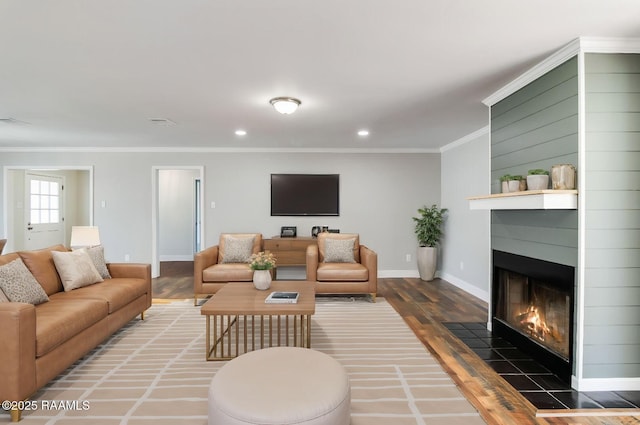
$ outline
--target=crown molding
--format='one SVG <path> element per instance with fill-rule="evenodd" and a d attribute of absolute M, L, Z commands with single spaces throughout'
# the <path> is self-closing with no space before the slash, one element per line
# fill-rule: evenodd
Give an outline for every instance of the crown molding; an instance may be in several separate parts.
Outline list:
<path fill-rule="evenodd" d="M 534 81 L 546 73 L 555 68 L 580 52 L 580 39 L 575 39 L 547 58 L 530 69 L 482 101 L 486 105 L 490 107 L 527 85 Z"/>
<path fill-rule="evenodd" d="M 445 145 L 440 148 L 440 153 L 453 149 L 465 144 L 473 141 L 486 134 L 489 134 L 491 126 L 487 125 L 463 137 Z"/>
<path fill-rule="evenodd" d="M 595 37 L 580 37 L 580 45 L 582 52 L 587 53 L 640 53 L 640 38 L 617 38 Z"/>
<path fill-rule="evenodd" d="M 427 154 L 436 153 L 440 153 L 440 148 L 327 148 L 210 148 L 188 147 L 70 147 L 0 147 L 0 152 L 7 153 L 335 153 L 346 154 L 350 153 L 363 154 L 404 154 L 423 153 Z"/>
<path fill-rule="evenodd" d="M 579 37 L 569 43 L 538 64 L 531 68 L 481 102 L 490 107 L 517 91 L 568 60 L 574 56 L 583 53 L 640 53 L 640 38 L 617 38 L 595 37 Z"/>

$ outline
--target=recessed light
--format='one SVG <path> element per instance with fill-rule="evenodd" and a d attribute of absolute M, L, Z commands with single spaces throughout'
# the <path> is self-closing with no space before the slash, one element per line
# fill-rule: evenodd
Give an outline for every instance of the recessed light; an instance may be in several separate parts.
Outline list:
<path fill-rule="evenodd" d="M 369 131 L 365 129 L 362 129 L 357 132 L 358 135 L 362 137 L 367 136 L 369 135 Z"/>
<path fill-rule="evenodd" d="M 235 134 L 239 136 L 244 136 L 248 133 L 245 130 L 239 129 L 235 131 Z"/>

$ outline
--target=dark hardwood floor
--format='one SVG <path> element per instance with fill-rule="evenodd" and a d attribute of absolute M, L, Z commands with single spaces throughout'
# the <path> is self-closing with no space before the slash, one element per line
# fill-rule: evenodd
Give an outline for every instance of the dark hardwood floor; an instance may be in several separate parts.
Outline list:
<path fill-rule="evenodd" d="M 430 352 L 437 358 L 488 424 L 511 425 L 541 424 L 547 425 L 640 425 L 640 413 L 635 412 L 636 416 L 618 416 L 628 413 L 613 409 L 569 411 L 565 410 L 554 412 L 538 410 L 444 326 L 442 322 L 487 322 L 487 304 L 443 280 L 438 279 L 428 282 L 413 278 L 379 278 L 378 296 L 383 297 L 394 307 Z M 153 279 L 153 298 L 166 299 L 189 299 L 193 297 L 193 262 L 169 262 L 161 264 L 160 277 Z"/>

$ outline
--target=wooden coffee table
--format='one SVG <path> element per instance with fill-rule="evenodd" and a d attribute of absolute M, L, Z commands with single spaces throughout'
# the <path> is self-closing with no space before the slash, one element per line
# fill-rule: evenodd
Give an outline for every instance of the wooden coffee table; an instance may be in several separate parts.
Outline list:
<path fill-rule="evenodd" d="M 264 291 L 258 290 L 249 282 L 230 282 L 213 295 L 201 308 L 201 314 L 206 316 L 206 360 L 228 360 L 246 352 L 273 346 L 294 346 L 310 348 L 311 338 L 311 317 L 315 312 L 315 291 L 313 282 L 301 281 L 273 281 L 270 288 Z M 293 304 L 265 304 L 265 299 L 272 291 L 290 291 L 299 293 L 298 303 Z"/>

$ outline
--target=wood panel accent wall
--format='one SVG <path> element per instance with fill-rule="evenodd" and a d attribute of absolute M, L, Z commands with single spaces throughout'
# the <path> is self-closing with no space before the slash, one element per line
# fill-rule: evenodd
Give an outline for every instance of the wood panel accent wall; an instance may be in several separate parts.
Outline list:
<path fill-rule="evenodd" d="M 602 54 L 590 53 L 585 55 L 585 106 L 586 110 L 585 167 L 585 231 L 584 318 L 584 378 L 640 377 L 640 73 L 640 54 Z"/>
<path fill-rule="evenodd" d="M 500 177 L 505 174 L 526 175 L 529 169 L 540 168 L 550 170 L 552 165 L 564 163 L 578 164 L 578 58 L 574 57 L 491 107 L 491 165 L 492 193 L 500 193 Z M 493 249 L 572 266 L 577 266 L 578 252 L 578 211 L 548 211 L 530 210 L 526 211 L 493 211 L 491 215 L 491 244 Z"/>

